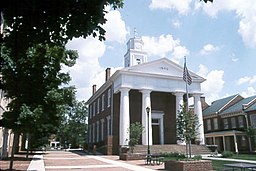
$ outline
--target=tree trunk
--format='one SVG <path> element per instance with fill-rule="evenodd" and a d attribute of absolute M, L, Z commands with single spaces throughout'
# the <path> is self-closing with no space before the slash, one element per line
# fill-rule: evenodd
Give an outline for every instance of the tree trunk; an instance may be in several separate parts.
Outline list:
<path fill-rule="evenodd" d="M 10 162 L 9 169 L 12 171 L 13 167 L 14 158 L 14 154 L 16 149 L 16 142 L 19 134 L 14 132 L 13 142 L 12 146 L 11 157 Z"/>

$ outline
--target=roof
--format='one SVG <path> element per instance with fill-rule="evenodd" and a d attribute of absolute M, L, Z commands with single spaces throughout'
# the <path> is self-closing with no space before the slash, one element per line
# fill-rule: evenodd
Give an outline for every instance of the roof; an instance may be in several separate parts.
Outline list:
<path fill-rule="evenodd" d="M 253 104 L 246 109 L 245 112 L 254 111 L 256 111 L 256 103 Z"/>
<path fill-rule="evenodd" d="M 212 104 L 203 111 L 203 115 L 207 116 L 206 115 L 214 114 L 220 112 L 221 109 L 223 108 L 230 102 L 239 95 L 237 94 L 235 95 L 234 95 L 221 99 L 217 100 L 213 102 L 212 103 Z"/>
<path fill-rule="evenodd" d="M 256 96 L 250 96 L 252 97 L 245 98 L 236 103 L 220 113 L 223 114 L 234 113 L 241 112 L 243 109 L 243 105 L 247 105 L 245 106 L 252 104 L 252 102 L 254 102 L 256 98 Z"/>

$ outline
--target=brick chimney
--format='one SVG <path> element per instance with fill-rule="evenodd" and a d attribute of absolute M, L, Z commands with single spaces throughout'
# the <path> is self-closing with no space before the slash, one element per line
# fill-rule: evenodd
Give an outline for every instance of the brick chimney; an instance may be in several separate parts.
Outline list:
<path fill-rule="evenodd" d="M 95 83 L 92 87 L 92 94 L 94 95 L 96 91 L 96 87 Z"/>
<path fill-rule="evenodd" d="M 209 105 L 206 103 L 205 99 L 206 98 L 201 96 L 200 99 L 201 100 L 202 110 L 206 109 Z"/>
<path fill-rule="evenodd" d="M 107 68 L 105 71 L 105 81 L 109 81 L 108 80 L 110 77 L 111 72 L 111 68 Z"/>

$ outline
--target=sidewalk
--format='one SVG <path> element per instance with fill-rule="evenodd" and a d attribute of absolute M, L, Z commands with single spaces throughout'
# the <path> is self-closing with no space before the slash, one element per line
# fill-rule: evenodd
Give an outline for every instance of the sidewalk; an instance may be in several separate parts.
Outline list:
<path fill-rule="evenodd" d="M 160 165 L 145 165 L 144 160 L 125 161 L 119 160 L 119 156 L 93 155 L 88 155 L 83 152 L 79 151 L 47 151 L 45 155 L 41 156 L 35 155 L 29 166 L 27 170 L 30 171 L 65 171 L 74 169 L 78 169 L 81 171 L 94 171 L 98 170 L 105 171 L 147 171 L 160 170 L 164 170 L 164 164 Z"/>

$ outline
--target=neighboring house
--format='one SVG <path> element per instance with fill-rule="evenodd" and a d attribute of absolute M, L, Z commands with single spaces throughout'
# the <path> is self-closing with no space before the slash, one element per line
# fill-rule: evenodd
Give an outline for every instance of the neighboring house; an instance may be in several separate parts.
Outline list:
<path fill-rule="evenodd" d="M 205 134 L 206 144 L 213 145 L 211 144 L 218 145 L 218 151 L 232 151 L 236 152 L 245 151 L 252 151 L 255 146 L 255 142 L 251 142 L 246 133 L 246 129 L 250 126 L 256 125 L 256 121 L 255 115 L 256 117 L 255 106 L 256 100 L 256 96 L 252 96 L 247 98 L 244 98 L 238 94 L 224 98 L 214 101 L 211 105 L 204 110 L 203 111 L 204 126 Z"/>
<path fill-rule="evenodd" d="M 183 78 L 183 67 L 166 58 L 162 58 L 151 62 L 147 62 L 147 54 L 142 49 L 143 43 L 141 38 L 135 37 L 129 40 L 127 44 L 127 52 L 124 57 L 124 64 L 125 68 L 117 70 L 111 77 L 110 68 L 106 68 L 106 77 L 105 82 L 97 91 L 94 84 L 92 90 L 92 95 L 87 102 L 89 106 L 88 129 L 88 140 L 90 146 L 96 148 L 105 154 L 118 154 L 120 147 L 128 146 L 129 138 L 129 134 L 128 130 L 131 123 L 140 122 L 144 128 L 140 144 L 144 145 L 165 144 L 177 144 L 176 133 L 176 116 L 183 102 L 183 98 L 186 92 L 186 87 Z M 190 72 L 193 82 L 188 88 L 189 96 L 194 98 L 194 111 L 198 116 L 200 123 L 200 128 L 198 131 L 198 140 L 200 144 L 204 144 L 204 135 L 202 114 L 201 93 L 201 83 L 206 80 L 194 73 Z M 149 107 L 150 111 L 147 113 L 146 108 Z M 148 115 L 150 119 L 148 121 Z"/>

